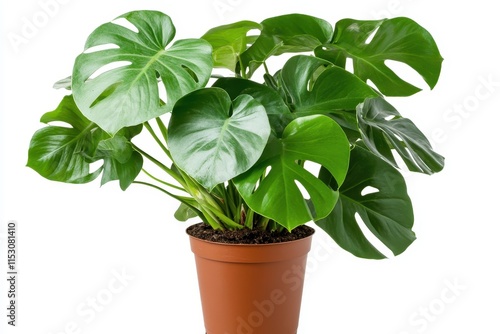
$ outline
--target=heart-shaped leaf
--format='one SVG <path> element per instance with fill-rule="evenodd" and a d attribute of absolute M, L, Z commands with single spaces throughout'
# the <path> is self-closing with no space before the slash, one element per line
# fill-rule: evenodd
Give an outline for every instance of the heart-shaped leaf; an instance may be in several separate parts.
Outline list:
<path fill-rule="evenodd" d="M 365 145 L 373 152 L 393 165 L 397 168 L 397 164 L 393 156 L 391 149 L 395 149 L 401 157 L 409 170 L 429 174 L 441 171 L 444 166 L 444 158 L 433 150 L 430 143 L 425 136 L 416 126 L 411 120 L 402 117 L 395 108 L 382 98 L 368 99 L 357 107 L 357 116 L 359 128 Z"/>
<path fill-rule="evenodd" d="M 396 255 L 402 253 L 415 239 L 414 233 L 411 229 L 413 225 L 413 211 L 410 199 L 407 193 L 404 179 L 400 173 L 390 165 L 367 150 L 358 146 L 351 151 L 349 171 L 343 184 L 340 188 L 340 197 L 334 209 L 328 217 L 315 223 L 326 231 L 341 247 L 358 257 L 374 259 L 386 258 L 367 238 L 356 221 L 356 213 L 362 219 L 362 223 L 369 229 L 371 233 L 392 251 Z M 336 187 L 336 182 L 327 170 L 323 169 L 320 173 L 320 178 Z"/>
<path fill-rule="evenodd" d="M 227 92 L 220 88 L 206 88 L 191 93 L 180 99 L 173 109 L 168 130 L 168 144 L 175 164 L 187 173 L 202 185 L 210 190 L 217 185 L 230 179 L 248 170 L 260 157 L 265 147 L 270 134 L 270 127 L 265 108 L 259 102 L 248 95 L 240 95 L 232 102 Z"/>
<path fill-rule="evenodd" d="M 282 83 L 291 99 L 291 104 L 290 108 L 298 115 L 309 115 L 314 114 L 337 113 L 341 114 L 346 110 L 354 110 L 358 104 L 362 102 L 368 97 L 374 97 L 379 96 L 370 86 L 351 73 L 337 66 L 333 65 L 329 62 L 315 57 L 299 55 L 293 57 L 285 64 L 281 73 L 281 77 Z"/>
<path fill-rule="evenodd" d="M 123 15 L 116 19 L 125 19 L 136 28 L 138 32 L 112 22 L 101 25 L 89 37 L 85 45 L 85 51 L 76 58 L 72 79 L 72 87 L 76 103 L 86 117 L 97 124 L 108 133 L 114 134 L 122 128 L 142 123 L 170 111 L 177 100 L 182 96 L 205 85 L 208 81 L 212 68 L 211 45 L 202 39 L 189 39 L 176 41 L 169 49 L 165 49 L 175 35 L 175 29 L 169 17 L 161 12 L 153 11 L 135 11 Z M 160 101 L 160 89 L 166 91 L 167 101 Z M 94 49 L 98 47 L 105 50 Z"/>
<path fill-rule="evenodd" d="M 280 137 L 284 129 L 293 118 L 293 116 L 289 109 L 279 94 L 274 90 L 264 85 L 252 81 L 239 78 L 221 78 L 214 83 L 213 87 L 218 87 L 224 89 L 229 95 L 233 99 L 242 94 L 246 94 L 251 96 L 263 105 L 268 116 L 272 131 L 276 136 Z"/>
<path fill-rule="evenodd" d="M 212 53 L 214 62 L 214 67 L 221 67 L 226 68 L 234 72 L 236 71 L 236 66 L 239 60 L 240 55 L 246 50 L 249 39 L 247 35 L 250 30 L 257 29 L 262 29 L 261 25 L 255 22 L 249 21 L 242 21 L 234 23 L 216 27 L 210 30 L 201 37 L 203 39 L 209 42 L 213 49 Z"/>
<path fill-rule="evenodd" d="M 270 57 L 288 52 L 303 52 L 312 51 L 318 46 L 331 41 L 333 34 L 333 28 L 328 22 L 318 18 L 301 14 L 289 14 L 266 19 L 261 23 L 262 27 L 261 33 L 255 42 L 241 55 L 242 65 L 244 70 L 250 77 L 263 62 Z"/>
<path fill-rule="evenodd" d="M 332 44 L 321 45 L 315 51 L 317 56 L 330 60 L 339 66 L 344 67 L 347 57 L 352 58 L 353 62 L 354 73 L 364 81 L 371 80 L 385 96 L 409 96 L 421 90 L 403 79 L 386 65 L 386 61 L 390 60 L 405 63 L 419 73 L 431 89 L 435 86 L 440 74 L 442 59 L 436 44 L 431 35 L 425 29 L 409 18 L 400 17 L 391 19 L 372 21 L 367 21 L 348 19 L 341 20 L 336 25 Z"/>
<path fill-rule="evenodd" d="M 64 122 L 72 127 L 67 127 L 50 125 L 37 131 L 32 138 L 29 149 L 27 166 L 32 168 L 44 177 L 51 180 L 72 183 L 83 183 L 90 182 L 103 173 L 101 184 L 114 180 L 120 180 L 120 187 L 124 190 L 131 184 L 142 168 L 142 156 L 134 151 L 130 143 L 130 139 L 141 131 L 141 125 L 130 128 L 125 128 L 112 138 L 96 125 L 84 117 L 75 104 L 73 97 L 70 95 L 63 98 L 57 109 L 42 116 L 41 121 L 45 123 L 58 122 Z M 103 159 L 103 165 L 94 172 L 90 172 L 90 163 L 99 161 Z"/>
<path fill-rule="evenodd" d="M 338 193 L 303 167 L 298 161 L 309 161 L 317 163 L 325 167 L 333 175 L 339 184 L 343 182 L 348 168 L 349 152 L 349 143 L 344 133 L 338 124 L 329 117 L 321 115 L 314 115 L 299 118 L 294 120 L 286 127 L 282 139 L 275 138 L 271 140 L 258 163 L 249 171 L 234 179 L 234 183 L 242 197 L 251 209 L 263 216 L 273 219 L 283 226 L 290 230 L 313 219 L 319 219 L 328 215 L 333 208 L 338 197 Z M 315 213 L 313 214 L 308 206 L 306 197 L 310 197 Z M 297 183 L 301 184 L 307 193 L 303 194 Z"/>

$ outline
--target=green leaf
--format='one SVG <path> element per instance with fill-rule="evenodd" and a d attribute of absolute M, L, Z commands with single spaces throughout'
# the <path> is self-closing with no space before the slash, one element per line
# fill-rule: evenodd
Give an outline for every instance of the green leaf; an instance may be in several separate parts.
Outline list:
<path fill-rule="evenodd" d="M 30 143 L 27 166 L 35 170 L 42 176 L 50 180 L 59 181 L 70 183 L 83 183 L 90 182 L 99 175 L 100 169 L 90 174 L 89 163 L 86 158 L 86 153 L 91 147 L 90 139 L 92 130 L 96 130 L 97 126 L 86 119 L 77 108 L 71 95 L 65 96 L 59 105 L 54 111 L 44 114 L 40 121 L 46 123 L 57 121 L 65 122 L 72 127 L 50 126 L 38 130 L 33 136 Z"/>
<path fill-rule="evenodd" d="M 310 56 L 299 55 L 293 57 L 286 62 L 281 73 L 281 77 L 282 83 L 291 98 L 291 104 L 290 108 L 299 115 L 323 114 L 327 113 L 343 115 L 344 110 L 354 110 L 358 104 L 362 102 L 368 97 L 375 97 L 379 95 L 364 82 L 351 73 L 322 59 Z"/>
<path fill-rule="evenodd" d="M 173 110 L 168 129 L 168 144 L 175 164 L 205 187 L 211 190 L 216 185 L 231 179 L 249 169 L 258 160 L 266 145 L 270 132 L 270 125 L 264 108 L 259 102 L 248 95 L 240 95 L 233 102 L 223 89 L 217 88 L 208 88 L 192 92 L 178 101 Z"/>
<path fill-rule="evenodd" d="M 270 57 L 288 52 L 305 52 L 314 50 L 318 46 L 331 41 L 333 34 L 333 28 L 328 22 L 318 18 L 301 14 L 289 14 L 287 15 L 279 16 L 266 19 L 261 23 L 262 27 L 261 33 L 257 39 L 241 56 L 243 70 L 251 77 L 257 68 Z"/>
<path fill-rule="evenodd" d="M 344 183 L 340 188 L 340 197 L 334 209 L 328 217 L 315 223 L 326 231 L 341 247 L 354 255 L 362 258 L 381 259 L 386 257 L 366 238 L 355 218 L 356 212 L 370 232 L 385 245 L 396 255 L 400 254 L 416 239 L 412 230 L 413 222 L 413 211 L 410 198 L 407 193 L 404 179 L 400 173 L 390 165 L 365 149 L 357 146 L 351 152 L 349 171 Z M 326 182 L 330 181 L 332 186 L 337 186 L 329 172 L 323 169 L 320 174 L 320 178 Z M 372 193 L 364 194 L 368 187 L 372 187 Z"/>
<path fill-rule="evenodd" d="M 179 207 L 176 211 L 174 215 L 175 218 L 179 221 L 185 222 L 186 221 L 191 218 L 197 217 L 198 213 L 190 206 L 184 203 L 181 203 Z"/>
<path fill-rule="evenodd" d="M 116 136 L 112 138 L 96 125 L 84 117 L 74 102 L 73 97 L 70 95 L 65 97 L 54 111 L 44 114 L 40 120 L 45 123 L 58 122 L 66 123 L 72 127 L 50 125 L 37 131 L 32 138 L 28 154 L 28 161 L 27 165 L 49 180 L 71 183 L 85 183 L 93 180 L 103 173 L 101 185 L 111 180 L 120 180 L 120 186 L 124 190 L 131 184 L 142 168 L 142 156 L 133 150 L 130 143 L 130 139 L 140 132 L 142 126 L 122 129 Z M 103 165 L 94 172 L 90 173 L 90 164 L 103 159 Z"/>
<path fill-rule="evenodd" d="M 139 33 L 112 22 L 101 25 L 89 37 L 85 45 L 85 51 L 77 57 L 73 71 L 72 86 L 76 103 L 84 115 L 110 134 L 114 134 L 124 127 L 140 124 L 170 111 L 177 100 L 182 96 L 205 85 L 208 81 L 212 68 L 211 48 L 209 43 L 200 39 L 188 39 L 176 41 L 169 49 L 165 49 L 175 36 L 175 29 L 169 17 L 161 12 L 153 11 L 134 11 L 121 16 L 116 19 L 125 19 L 135 26 Z M 160 99 L 159 90 L 165 90 L 167 97 L 166 105 Z M 107 49 L 95 51 L 94 47 L 103 47 Z"/>
<path fill-rule="evenodd" d="M 328 215 L 333 208 L 338 197 L 338 193 L 303 167 L 297 161 L 309 161 L 317 163 L 325 167 L 333 175 L 339 184 L 343 183 L 348 168 L 349 152 L 349 143 L 344 133 L 338 124 L 328 117 L 321 115 L 315 115 L 298 118 L 294 120 L 286 127 L 282 138 L 273 138 L 270 142 L 258 163 L 249 171 L 234 179 L 234 183 L 244 200 L 252 210 L 275 221 L 290 230 L 313 219 L 321 219 Z M 311 212 L 306 201 L 309 196 L 316 213 Z M 297 182 L 301 184 L 309 195 L 302 194 Z"/>
<path fill-rule="evenodd" d="M 103 139 L 98 141 L 97 149 L 93 156 L 93 160 L 98 160 L 103 159 L 104 163 L 103 168 L 103 174 L 101 180 L 101 185 L 114 180 L 119 180 L 121 189 L 124 190 L 133 182 L 142 169 L 143 161 L 142 155 L 135 151 L 130 143 L 129 139 L 139 132 L 142 126 L 136 126 L 135 129 L 126 128 L 119 131 L 114 137 Z M 101 130 L 105 138 L 108 136 Z"/>
<path fill-rule="evenodd" d="M 127 139 L 123 136 L 115 135 L 115 136 L 105 140 L 100 141 L 97 146 L 98 150 L 102 155 L 104 157 L 112 157 L 119 162 L 123 163 L 129 160 L 131 155 L 134 151 L 130 145 Z"/>
<path fill-rule="evenodd" d="M 366 21 L 347 19 L 339 21 L 336 25 L 333 42 L 317 48 L 315 52 L 317 56 L 330 60 L 339 66 L 344 67 L 347 57 L 352 58 L 353 62 L 354 73 L 364 81 L 371 80 L 385 96 L 409 96 L 421 90 L 403 79 L 386 65 L 386 61 L 390 60 L 404 63 L 408 65 L 421 75 L 430 88 L 434 87 L 438 80 L 441 68 L 442 58 L 435 42 L 429 32 L 409 18 L 400 17 L 391 19 L 372 21 Z M 375 33 L 372 40 L 367 40 Z"/>
<path fill-rule="evenodd" d="M 73 77 L 69 76 L 56 82 L 53 86 L 54 89 L 60 89 L 62 88 L 67 90 L 71 90 L 71 84 L 72 78 Z"/>
<path fill-rule="evenodd" d="M 347 111 L 342 112 L 335 112 L 328 115 L 333 119 L 341 126 L 350 142 L 350 143 L 355 144 L 357 140 L 361 138 L 357 123 L 356 114 L 355 110 L 353 111 Z"/>
<path fill-rule="evenodd" d="M 214 62 L 214 67 L 221 67 L 226 68 L 234 72 L 236 71 L 236 66 L 239 60 L 240 55 L 246 50 L 249 39 L 247 36 L 248 32 L 253 29 L 262 29 L 261 25 L 255 22 L 249 21 L 241 21 L 234 23 L 216 27 L 210 30 L 201 37 L 203 39 L 207 41 L 211 44 L 213 50 L 212 55 Z"/>
<path fill-rule="evenodd" d="M 142 169 L 143 161 L 142 155 L 137 152 L 133 152 L 131 157 L 127 162 L 121 163 L 114 159 L 104 159 L 104 166 L 103 173 L 101 181 L 101 186 L 110 181 L 119 180 L 120 188 L 125 191 L 133 182 Z"/>
<path fill-rule="evenodd" d="M 266 86 L 253 81 L 239 78 L 221 78 L 214 83 L 213 87 L 218 87 L 224 89 L 229 95 L 232 100 L 236 99 L 239 95 L 246 94 L 251 96 L 264 106 L 273 132 L 276 136 L 281 136 L 285 127 L 293 118 L 293 116 L 289 109 L 279 94 L 274 90 Z"/>
<path fill-rule="evenodd" d="M 433 150 L 430 143 L 425 136 L 416 126 L 411 120 L 402 117 L 395 108 L 382 98 L 377 98 L 373 99 L 367 99 L 364 103 L 359 105 L 357 109 L 357 116 L 359 127 L 364 143 L 371 151 L 396 167 L 398 167 L 391 150 L 394 149 L 401 157 L 409 170 L 429 174 L 441 171 L 444 166 L 444 158 Z"/>

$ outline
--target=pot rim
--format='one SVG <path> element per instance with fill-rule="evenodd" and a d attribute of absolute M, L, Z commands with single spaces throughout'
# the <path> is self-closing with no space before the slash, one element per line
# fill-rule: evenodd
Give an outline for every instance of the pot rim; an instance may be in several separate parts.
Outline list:
<path fill-rule="evenodd" d="M 313 227 L 309 226 L 313 231 L 310 235 L 297 239 L 289 241 L 276 242 L 270 243 L 255 244 L 241 243 L 229 243 L 212 241 L 196 237 L 189 234 L 187 230 L 188 230 L 191 225 L 189 227 L 185 229 L 185 233 L 191 238 L 204 242 L 211 244 L 217 245 L 232 246 L 239 247 L 243 246 L 254 247 L 260 247 L 264 246 L 269 247 L 275 245 L 282 245 L 295 242 L 309 238 L 312 238 L 316 231 Z M 192 224 L 195 225 L 197 224 Z"/>

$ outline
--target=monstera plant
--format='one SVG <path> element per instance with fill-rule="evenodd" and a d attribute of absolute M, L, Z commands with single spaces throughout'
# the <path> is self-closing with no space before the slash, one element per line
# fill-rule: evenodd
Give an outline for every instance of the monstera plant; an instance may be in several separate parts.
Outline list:
<path fill-rule="evenodd" d="M 342 19 L 333 26 L 323 19 L 300 14 L 292 14 L 269 18 L 261 22 L 242 21 L 210 29 L 200 38 L 174 40 L 175 29 L 169 16 L 157 11 L 133 11 L 102 25 L 90 34 L 82 53 L 76 57 L 71 77 L 57 82 L 55 87 L 70 90 L 55 110 L 44 114 L 40 120 L 48 125 L 35 133 L 31 141 L 27 165 L 49 180 L 71 183 L 87 183 L 101 176 L 101 184 L 117 180 L 123 190 L 134 184 L 152 187 L 178 200 L 181 204 L 174 217 L 182 221 L 195 217 L 215 230 L 249 229 L 287 232 L 312 221 L 327 232 L 341 247 L 359 257 L 377 259 L 386 257 L 369 240 L 361 228 L 361 223 L 397 256 L 415 240 L 412 206 L 400 168 L 430 175 L 443 169 L 444 159 L 434 151 L 424 135 L 411 120 L 402 116 L 386 97 L 412 95 L 421 90 L 401 77 L 389 62 L 405 63 L 420 75 L 431 89 L 437 84 L 442 58 L 432 37 L 425 29 L 407 17 L 369 21 Z M 148 150 L 135 140 L 138 135 L 151 136 L 159 147 Z M 97 170 L 89 167 L 99 161 Z"/>

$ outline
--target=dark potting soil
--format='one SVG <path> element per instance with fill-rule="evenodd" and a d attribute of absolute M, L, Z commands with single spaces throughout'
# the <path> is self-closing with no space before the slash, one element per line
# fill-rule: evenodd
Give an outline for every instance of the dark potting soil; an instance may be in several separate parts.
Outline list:
<path fill-rule="evenodd" d="M 201 239 L 214 242 L 233 244 L 265 244 L 291 241 L 301 239 L 309 236 L 314 233 L 314 229 L 306 225 L 302 225 L 289 232 L 287 230 L 270 232 L 270 231 L 253 230 L 246 228 L 240 230 L 224 231 L 211 229 L 211 227 L 203 223 L 199 223 L 189 227 L 186 232 L 192 236 Z"/>

